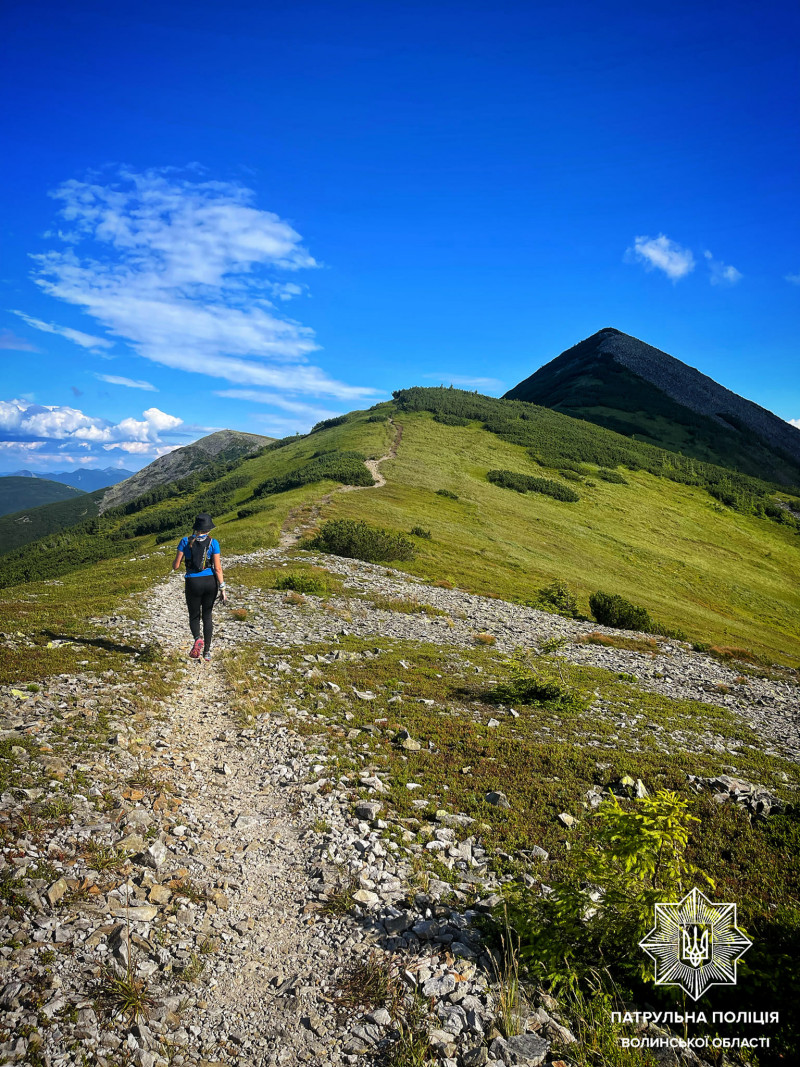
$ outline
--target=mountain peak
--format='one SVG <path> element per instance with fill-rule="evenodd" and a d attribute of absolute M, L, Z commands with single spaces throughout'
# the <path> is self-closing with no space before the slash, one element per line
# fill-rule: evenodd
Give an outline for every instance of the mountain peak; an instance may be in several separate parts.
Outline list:
<path fill-rule="evenodd" d="M 505 394 L 505 398 L 528 401 L 588 420 L 664 448 L 787 484 L 800 484 L 800 430 L 765 409 L 735 393 L 680 360 L 616 328 L 606 327 L 562 353 Z"/>

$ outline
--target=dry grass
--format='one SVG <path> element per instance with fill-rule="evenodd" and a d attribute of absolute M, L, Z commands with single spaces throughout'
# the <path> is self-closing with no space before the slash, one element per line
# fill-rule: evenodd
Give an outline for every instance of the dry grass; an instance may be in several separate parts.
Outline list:
<path fill-rule="evenodd" d="M 578 639 L 578 643 L 596 645 L 604 647 L 610 647 L 640 652 L 649 652 L 655 654 L 660 651 L 660 646 L 654 638 L 636 637 L 628 637 L 603 634 L 596 631 L 582 636 Z"/>

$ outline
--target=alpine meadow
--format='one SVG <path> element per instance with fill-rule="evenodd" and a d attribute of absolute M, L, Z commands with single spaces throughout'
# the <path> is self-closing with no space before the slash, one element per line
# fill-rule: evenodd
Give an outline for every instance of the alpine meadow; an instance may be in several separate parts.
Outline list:
<path fill-rule="evenodd" d="M 692 1015 L 706 1063 L 784 1064 L 800 1053 L 794 1007 L 800 988 L 790 962 L 800 950 L 797 693 L 800 665 L 800 490 L 785 480 L 792 458 L 779 454 L 780 483 L 677 451 L 547 407 L 455 389 L 412 387 L 368 409 L 321 421 L 309 433 L 276 440 L 218 434 L 93 497 L 88 518 L 69 501 L 44 506 L 47 534 L 3 552 L 0 669 L 7 707 L 1 771 L 9 800 L 3 838 L 26 861 L 3 868 L 7 966 L 19 974 L 32 925 L 63 931 L 37 961 L 38 1022 L 27 1023 L 35 1001 L 14 985 L 8 1039 L 55 1053 L 63 1041 L 43 1019 L 57 996 L 59 1032 L 88 1042 L 97 1063 L 119 1062 L 126 1032 L 155 1050 L 142 1063 L 578 1064 L 656 1064 L 646 1042 L 683 1036 L 687 1002 L 671 985 L 657 986 L 639 943 L 653 926 L 653 905 L 693 887 L 738 905 L 738 927 L 753 947 L 738 961 L 739 983 L 719 986 L 711 1010 Z M 180 538 L 203 512 L 213 516 L 230 599 L 218 609 L 213 665 L 190 668 L 175 640 L 183 599 L 166 575 Z M 735 1061 L 711 1053 L 736 1031 L 731 1021 L 755 1017 L 754 989 L 775 1016 L 770 1048 L 738 1044 Z M 763 460 L 770 445 L 742 434 Z"/>

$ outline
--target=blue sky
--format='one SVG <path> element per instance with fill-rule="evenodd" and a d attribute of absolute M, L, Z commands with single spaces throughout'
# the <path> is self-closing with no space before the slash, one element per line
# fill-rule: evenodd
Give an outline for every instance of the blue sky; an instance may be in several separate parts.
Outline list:
<path fill-rule="evenodd" d="M 332 414 L 369 406 L 403 385 L 451 382 L 497 395 L 585 336 L 612 325 L 663 349 L 789 420 L 800 420 L 797 344 L 800 271 L 797 207 L 800 11 L 790 3 L 511 3 L 266 3 L 40 2 L 12 0 L 2 12 L 4 113 L 0 121 L 7 162 L 0 174 L 0 471 L 118 465 L 136 469 L 170 448 L 223 426 L 282 437 Z"/>

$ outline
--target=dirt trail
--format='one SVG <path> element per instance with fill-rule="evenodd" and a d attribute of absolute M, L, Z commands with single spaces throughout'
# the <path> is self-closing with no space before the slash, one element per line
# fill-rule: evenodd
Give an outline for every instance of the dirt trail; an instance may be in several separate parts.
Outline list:
<path fill-rule="evenodd" d="M 389 451 L 379 458 L 365 460 L 365 464 L 375 481 L 374 486 L 362 486 L 342 485 L 326 494 L 316 503 L 310 506 L 303 505 L 290 511 L 283 526 L 279 540 L 279 548 L 290 548 L 298 544 L 305 534 L 316 527 L 323 508 L 329 504 L 335 494 L 380 488 L 386 485 L 386 480 L 379 467 L 388 460 L 396 458 L 404 429 L 389 417 L 388 423 L 395 428 L 395 436 Z"/>
<path fill-rule="evenodd" d="M 304 767 L 302 744 L 283 727 L 262 723 L 260 727 L 243 729 L 219 665 L 191 662 L 168 712 L 169 731 L 164 737 L 180 791 L 188 798 L 180 812 L 201 839 L 189 862 L 194 877 L 220 888 L 219 908 L 207 931 L 219 950 L 207 957 L 204 1005 L 193 1022 L 201 1031 L 195 1035 L 204 1048 L 248 1064 L 288 1064 L 323 1061 L 326 1025 L 320 1017 L 331 1011 L 322 991 L 333 982 L 333 972 L 341 960 L 319 939 L 302 911 L 307 901 L 313 835 L 303 821 L 310 817 L 299 786 L 286 786 L 296 775 L 283 776 L 281 772 Z M 169 646 L 185 625 L 183 601 L 166 584 L 155 591 L 151 620 L 154 633 Z"/>

